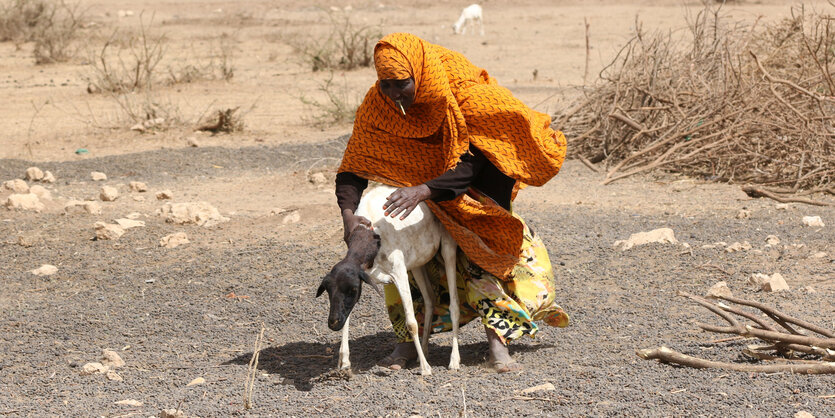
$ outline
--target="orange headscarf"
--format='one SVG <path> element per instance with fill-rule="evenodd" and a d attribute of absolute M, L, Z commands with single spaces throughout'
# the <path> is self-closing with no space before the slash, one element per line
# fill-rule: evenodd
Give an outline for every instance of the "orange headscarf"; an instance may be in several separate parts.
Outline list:
<path fill-rule="evenodd" d="M 454 168 L 472 143 L 502 172 L 517 181 L 517 186 L 524 184 L 540 186 L 557 174 L 564 160 L 567 143 L 562 133 L 551 129 L 549 115 L 531 110 L 488 75 L 486 71 L 475 66 L 461 54 L 433 44 L 407 33 L 396 33 L 384 37 L 375 47 L 375 66 L 380 79 L 414 78 L 416 87 L 415 101 L 404 116 L 391 100 L 381 93 L 377 83 L 369 90 L 357 112 L 352 135 L 348 143 L 339 172 L 351 172 L 368 179 L 398 187 L 419 185 Z M 452 200 L 438 203 L 427 201 L 434 214 L 439 218 L 471 261 L 497 277 L 507 278 L 518 259 L 522 241 L 522 222 L 491 200 L 477 200 L 466 193 Z"/>

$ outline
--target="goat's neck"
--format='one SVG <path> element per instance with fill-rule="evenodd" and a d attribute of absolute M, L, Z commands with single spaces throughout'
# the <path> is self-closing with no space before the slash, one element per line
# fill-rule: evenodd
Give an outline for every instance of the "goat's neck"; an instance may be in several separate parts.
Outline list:
<path fill-rule="evenodd" d="M 351 234 L 348 244 L 348 251 L 345 260 L 351 261 L 363 266 L 366 270 L 372 266 L 380 247 L 380 237 L 371 230 L 363 226 L 358 226 Z"/>

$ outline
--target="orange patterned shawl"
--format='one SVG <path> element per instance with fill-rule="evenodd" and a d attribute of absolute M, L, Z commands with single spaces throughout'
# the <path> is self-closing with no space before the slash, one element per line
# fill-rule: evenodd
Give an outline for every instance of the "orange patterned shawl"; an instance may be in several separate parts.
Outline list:
<path fill-rule="evenodd" d="M 455 167 L 472 142 L 500 170 L 521 184 L 541 186 L 558 173 L 565 157 L 566 141 L 562 133 L 551 129 L 549 116 L 529 108 L 487 74 L 460 54 L 405 33 L 396 33 L 384 37 L 375 47 L 375 63 L 379 74 L 409 74 L 415 78 L 416 99 L 405 117 L 393 102 L 381 93 L 377 83 L 369 90 L 357 112 L 352 134 L 338 172 L 351 172 L 367 179 L 398 187 L 419 185 Z M 469 258 L 480 267 L 500 278 L 507 278 L 518 259 L 522 242 L 522 222 L 490 199 L 475 199 L 466 193 L 452 200 L 438 203 L 426 201 Z"/>

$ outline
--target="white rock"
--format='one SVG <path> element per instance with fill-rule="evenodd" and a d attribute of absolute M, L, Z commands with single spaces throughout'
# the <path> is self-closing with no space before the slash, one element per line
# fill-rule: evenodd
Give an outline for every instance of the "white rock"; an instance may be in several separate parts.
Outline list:
<path fill-rule="evenodd" d="M 791 290 L 780 273 L 775 273 L 770 276 L 759 273 L 754 273 L 748 280 L 750 284 L 754 285 L 756 289 L 768 292 L 774 292 Z"/>
<path fill-rule="evenodd" d="M 282 220 L 282 224 L 296 223 L 300 221 L 301 220 L 300 211 L 296 210 L 284 216 Z"/>
<path fill-rule="evenodd" d="M 197 138 L 192 136 L 193 137 L 188 137 L 186 140 L 187 144 L 191 147 L 199 147 L 200 145 L 199 140 L 198 142 Z"/>
<path fill-rule="evenodd" d="M 44 174 L 42 170 L 37 167 L 30 167 L 26 169 L 25 179 L 32 181 L 39 181 L 43 179 L 44 178 Z"/>
<path fill-rule="evenodd" d="M 810 256 L 813 258 L 823 258 L 827 257 L 828 253 L 821 251 L 817 252 L 816 252 Z"/>
<path fill-rule="evenodd" d="M 778 245 L 781 241 L 780 240 L 777 236 L 773 235 L 768 235 L 765 240 L 768 247 L 769 246 L 774 246 Z"/>
<path fill-rule="evenodd" d="M 108 370 L 105 375 L 108 380 L 115 381 L 123 381 L 123 378 L 117 373 L 113 370 Z"/>
<path fill-rule="evenodd" d="M 90 214 L 97 215 L 101 214 L 102 210 L 101 206 L 98 202 L 92 201 L 83 201 L 71 200 L 65 204 L 64 211 L 68 213 L 80 213 L 83 211 Z"/>
<path fill-rule="evenodd" d="M 522 394 L 528 394 L 541 391 L 552 391 L 556 389 L 554 385 L 552 383 L 548 382 L 543 384 L 527 388 L 521 391 Z"/>
<path fill-rule="evenodd" d="M 667 243 L 672 244 L 678 244 L 672 229 L 668 228 L 662 228 L 646 232 L 641 232 L 633 234 L 626 240 L 619 240 L 614 243 L 615 247 L 621 246 L 621 251 L 629 250 L 633 247 L 653 243 L 659 243 L 663 244 Z"/>
<path fill-rule="evenodd" d="M 90 176 L 93 181 L 103 181 L 107 180 L 107 178 L 106 174 L 101 172 L 94 171 L 90 173 Z"/>
<path fill-rule="evenodd" d="M 726 251 L 730 253 L 741 251 L 746 251 L 750 250 L 753 246 L 747 241 L 745 241 L 741 243 L 735 242 L 728 246 L 725 250 Z"/>
<path fill-rule="evenodd" d="M 736 217 L 738 219 L 745 219 L 750 218 L 751 214 L 751 211 L 746 209 L 741 209 L 737 212 Z"/>
<path fill-rule="evenodd" d="M 327 178 L 324 173 L 320 172 L 318 172 L 310 175 L 308 181 L 313 184 L 317 186 L 324 186 L 327 182 Z"/>
<path fill-rule="evenodd" d="M 205 379 L 201 377 L 197 377 L 191 381 L 186 385 L 187 387 L 204 384 L 205 383 Z"/>
<path fill-rule="evenodd" d="M 802 223 L 807 226 L 814 227 L 821 227 L 825 226 L 825 225 L 820 217 L 821 216 L 804 216 L 802 219 Z"/>
<path fill-rule="evenodd" d="M 175 248 L 178 246 L 186 244 L 190 242 L 185 232 L 178 232 L 171 234 L 167 235 L 160 239 L 159 244 L 161 247 L 170 248 Z"/>
<path fill-rule="evenodd" d="M 55 183 L 56 179 L 53 173 L 49 171 L 45 171 L 43 179 L 40 181 L 47 183 Z"/>
<path fill-rule="evenodd" d="M 116 224 L 107 224 L 100 221 L 95 223 L 94 227 L 96 234 L 96 240 L 115 240 L 121 237 L 125 233 L 124 229 L 120 226 Z"/>
<path fill-rule="evenodd" d="M 130 190 L 134 192 L 145 192 L 147 191 L 147 187 L 145 183 L 136 181 L 130 181 L 129 186 Z"/>
<path fill-rule="evenodd" d="M 57 273 L 58 269 L 56 266 L 47 264 L 45 264 L 40 267 L 31 271 L 32 274 L 39 276 L 48 276 Z"/>
<path fill-rule="evenodd" d="M 145 201 L 145 197 L 140 195 L 133 195 L 131 196 L 134 201 L 140 202 Z"/>
<path fill-rule="evenodd" d="M 29 193 L 27 194 L 15 194 L 9 195 L 5 203 L 5 206 L 10 209 L 19 210 L 29 210 L 37 212 L 43 211 L 45 209 L 45 205 L 41 203 L 37 195 L 33 193 Z"/>
<path fill-rule="evenodd" d="M 732 293 L 725 281 L 720 281 L 713 285 L 707 292 L 707 296 L 712 298 L 716 298 L 720 296 L 725 297 L 731 297 Z"/>
<path fill-rule="evenodd" d="M 815 288 L 811 286 L 806 286 L 802 288 L 807 294 L 812 294 L 817 293 L 817 292 Z"/>
<path fill-rule="evenodd" d="M 780 210 L 788 210 L 790 206 L 786 203 L 779 203 L 775 205 L 775 209 Z"/>
<path fill-rule="evenodd" d="M 102 350 L 102 359 L 101 363 L 104 365 L 114 369 L 125 365 L 125 363 L 118 353 L 112 350 Z"/>
<path fill-rule="evenodd" d="M 131 399 L 127 399 L 119 401 L 113 403 L 120 405 L 135 407 L 138 407 L 143 406 L 143 402 L 137 400 Z"/>
<path fill-rule="evenodd" d="M 20 179 L 16 179 L 7 181 L 3 183 L 4 188 L 12 191 L 16 193 L 24 194 L 29 192 L 29 186 L 24 180 Z"/>
<path fill-rule="evenodd" d="M 130 130 L 141 132 L 145 132 L 146 129 L 143 123 L 139 122 L 141 123 L 137 123 L 130 127 Z"/>
<path fill-rule="evenodd" d="M 169 190 L 163 190 L 156 193 L 156 198 L 159 200 L 168 200 L 173 198 L 173 193 Z"/>
<path fill-rule="evenodd" d="M 29 192 L 34 194 L 36 195 L 41 199 L 47 200 L 51 200 L 52 198 L 51 192 L 42 186 L 40 185 L 34 185 L 30 188 Z"/>
<path fill-rule="evenodd" d="M 134 220 L 130 219 L 120 218 L 113 221 L 126 230 L 131 228 L 140 227 L 145 227 L 145 222 L 143 221 Z"/>
<path fill-rule="evenodd" d="M 100 193 L 100 197 L 102 201 L 115 201 L 119 196 L 119 191 L 115 187 L 109 186 L 102 186 Z"/>
<path fill-rule="evenodd" d="M 816 417 L 812 414 L 806 411 L 799 411 L 794 414 L 793 418 L 814 418 Z"/>
<path fill-rule="evenodd" d="M 160 418 L 186 418 L 186 416 L 181 410 L 177 409 L 165 409 L 160 412 L 159 417 Z"/>
<path fill-rule="evenodd" d="M 192 223 L 205 227 L 210 227 L 229 220 L 229 218 L 223 217 L 217 209 L 206 202 L 189 202 L 185 203 L 166 203 L 157 213 L 165 217 L 167 222 L 179 224 L 188 224 Z"/>
<path fill-rule="evenodd" d="M 125 218 L 132 220 L 135 220 L 140 218 L 141 216 L 142 218 L 142 214 L 138 212 L 132 212 L 125 216 Z"/>
<path fill-rule="evenodd" d="M 96 362 L 90 362 L 82 366 L 81 373 L 83 375 L 101 374 L 106 373 L 109 369 L 109 367 L 105 366 L 100 363 Z"/>

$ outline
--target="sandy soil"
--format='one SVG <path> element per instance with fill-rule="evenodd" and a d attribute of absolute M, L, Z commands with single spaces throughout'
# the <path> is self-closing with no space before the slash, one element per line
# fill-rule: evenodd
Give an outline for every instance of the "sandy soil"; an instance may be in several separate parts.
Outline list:
<path fill-rule="evenodd" d="M 320 278 L 345 252 L 331 181 L 351 125 L 314 126 L 315 111 L 298 100 L 301 95 L 323 99 L 317 88 L 328 74 L 313 73 L 289 45 L 296 37 L 325 35 L 328 7 L 344 8 L 348 2 L 214 2 L 84 2 L 97 26 L 86 43 L 97 47 L 114 28 L 137 29 L 140 13 L 169 38 L 170 55 L 164 65 L 175 65 L 205 53 L 223 32 L 235 39 L 235 76 L 229 81 L 205 81 L 162 88 L 159 96 L 176 106 L 187 123 L 155 134 L 133 132 L 111 98 L 86 93 L 84 54 L 71 63 L 35 67 L 29 45 L 0 44 L 0 89 L 6 91 L 1 115 L 0 181 L 21 178 L 30 165 L 54 172 L 59 181 L 44 186 L 54 195 L 41 213 L 0 210 L 0 354 L 0 414 L 12 416 L 151 416 L 179 406 L 188 416 L 346 416 L 507 416 L 511 415 L 744 416 L 790 416 L 802 409 L 822 418 L 835 411 L 835 380 L 830 376 L 763 375 L 682 368 L 640 360 L 634 350 L 665 345 L 692 355 L 742 363 L 746 341 L 714 342 L 723 336 L 701 332 L 692 321 L 715 322 L 712 314 L 674 295 L 681 290 L 702 294 L 713 284 L 724 279 L 737 295 L 760 300 L 825 327 L 835 328 L 835 209 L 792 204 L 782 210 L 773 201 L 750 199 L 736 187 L 658 173 L 601 186 L 601 175 L 571 160 L 549 185 L 521 191 L 516 207 L 548 244 L 559 282 L 561 304 L 573 317 L 567 329 L 542 328 L 538 337 L 513 343 L 511 353 L 527 367 L 523 372 L 500 376 L 483 367 L 487 349 L 482 330 L 475 323 L 463 328 L 461 372 L 448 372 L 449 335 L 433 336 L 429 358 L 434 375 L 422 378 L 414 369 L 392 372 L 373 365 L 395 342 L 380 297 L 368 291 L 356 308 L 352 325 L 353 379 L 334 372 L 339 336 L 326 327 L 327 301 L 313 298 Z M 590 79 L 630 36 L 637 15 L 646 29 L 680 30 L 698 5 L 672 1 L 610 2 L 485 1 L 486 36 L 454 36 L 449 27 L 467 1 L 351 2 L 351 16 L 387 31 L 410 31 L 465 53 L 528 104 L 550 113 L 581 91 L 586 58 L 583 17 L 590 23 Z M 153 193 L 171 189 L 174 202 L 208 201 L 231 220 L 211 228 L 167 223 L 155 213 L 163 204 Z M 244 133 L 212 136 L 194 133 L 191 129 L 206 108 L 250 107 Z M 684 245 L 651 245 L 621 252 L 611 245 L 635 232 L 670 226 Z M 732 20 L 777 19 L 789 13 L 785 1 L 727 5 Z M 147 226 L 131 229 L 117 241 L 92 240 L 95 221 L 111 221 L 136 212 Z M 64 214 L 63 205 L 71 199 L 96 200 L 103 184 L 119 188 L 123 195 L 114 202 L 102 202 L 103 214 Z M 123 381 L 79 373 L 85 363 L 98 361 L 102 349 L 116 350 L 127 363 L 117 370 Z M 251 411 L 242 408 L 247 368 L 261 324 L 266 330 Z M 372 69 L 336 73 L 334 79 L 358 100 L 375 79 Z M 754 291 L 745 283 L 752 273 L 784 275 L 792 290 L 772 295 Z M 159 238 L 179 230 L 187 233 L 191 243 L 174 249 L 160 248 Z M 825 228 L 804 227 L 799 220 L 805 215 L 821 215 Z M 35 276 L 29 271 L 47 263 L 59 267 L 55 276 Z M 751 250 L 730 253 L 717 243 L 750 242 Z M 556 390 L 522 395 L 521 389 L 552 382 Z M 129 192 L 129 181 L 147 182 L 148 193 Z M 107 182 L 91 182 L 90 171 L 106 172 Z M 114 404 L 126 398 L 143 402 L 142 407 Z M 780 245 L 766 246 L 767 235 L 779 236 Z M 202 146 L 188 148 L 186 138 L 194 136 Z M 135 15 L 119 17 L 119 10 L 132 10 Z M 206 383 L 186 387 L 197 376 Z M 321 172 L 327 182 L 311 182 Z"/>

